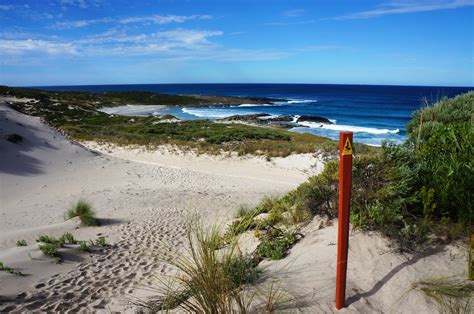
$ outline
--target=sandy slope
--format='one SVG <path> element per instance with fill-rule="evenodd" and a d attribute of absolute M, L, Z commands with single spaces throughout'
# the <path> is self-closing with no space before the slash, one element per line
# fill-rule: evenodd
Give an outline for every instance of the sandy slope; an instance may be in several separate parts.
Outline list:
<path fill-rule="evenodd" d="M 58 311 L 133 311 L 129 304 L 133 297 L 147 295 L 146 286 L 153 283 L 153 276 L 171 272 L 161 261 L 183 244 L 184 216 L 197 211 L 207 222 L 222 221 L 230 216 L 240 204 L 253 205 L 267 194 L 280 194 L 295 187 L 311 173 L 319 172 L 321 164 L 317 157 L 306 155 L 274 160 L 270 163 L 258 158 L 227 158 L 171 154 L 168 148 L 154 151 L 84 143 L 96 153 L 75 144 L 34 118 L 17 113 L 4 105 L 0 105 L 0 261 L 27 274 L 24 278 L 0 272 L 0 311 L 24 310 Z M 419 254 L 403 256 L 395 252 L 388 242 L 375 234 L 352 233 L 351 237 L 347 294 L 349 307 L 341 312 L 372 313 L 434 313 L 438 309 L 410 287 L 419 280 L 463 274 L 465 270 L 465 251 L 455 246 L 439 246 Z M 311 313 L 333 312 L 336 248 L 336 227 L 330 226 L 320 229 L 320 222 L 316 219 L 302 230 L 305 236 L 284 260 L 273 262 L 263 261 L 266 273 L 262 288 L 274 279 L 291 301 L 279 310 L 286 312 L 301 311 Z M 111 246 L 89 253 L 79 253 L 75 247 L 66 247 L 60 250 L 65 263 L 57 265 L 38 251 L 34 242 L 39 234 L 59 235 L 70 230 L 78 239 L 93 239 L 104 234 Z M 76 220 L 63 221 L 63 214 L 67 206 L 82 197 L 92 202 L 104 224 L 100 227 L 81 228 Z M 15 144 L 6 141 L 5 136 L 12 133 L 24 135 L 24 143 Z M 17 239 L 27 239 L 29 247 L 15 247 Z"/>
<path fill-rule="evenodd" d="M 374 233 L 365 233 L 351 231 L 348 264 L 348 274 L 346 296 L 346 308 L 338 312 L 347 313 L 439 313 L 438 305 L 428 301 L 423 293 L 413 287 L 420 281 L 438 279 L 442 277 L 459 278 L 466 278 L 466 251 L 464 247 L 455 245 L 436 245 L 422 252 L 411 254 L 401 254 L 385 239 Z M 325 223 L 316 218 L 301 231 L 306 236 L 292 248 L 288 257 L 279 261 L 263 261 L 261 266 L 265 267 L 267 275 L 267 283 L 273 281 L 281 291 L 282 299 L 292 300 L 281 306 L 281 310 L 289 309 L 310 313 L 334 313 L 335 277 L 335 269 L 337 249 L 337 219 L 332 225 L 321 228 Z"/>
<path fill-rule="evenodd" d="M 233 166 L 237 159 L 219 160 L 209 157 L 190 157 L 165 154 L 150 156 L 143 160 L 144 154 L 136 151 L 124 156 L 124 150 L 117 156 L 97 154 L 72 143 L 65 137 L 43 124 L 39 119 L 23 115 L 0 104 L 0 199 L 0 260 L 9 266 L 20 270 L 29 276 L 19 277 L 0 271 L 0 295 L 9 300 L 1 302 L 0 310 L 41 309 L 45 310 L 114 309 L 123 310 L 130 295 L 140 294 L 139 288 L 148 282 L 154 273 L 167 272 L 166 267 L 158 261 L 169 253 L 169 247 L 180 246 L 184 230 L 183 216 L 190 212 L 197 212 L 210 221 L 221 220 L 232 215 L 234 210 L 241 204 L 253 205 L 265 195 L 280 194 L 293 188 L 307 176 L 302 170 L 284 168 L 258 160 L 246 159 L 236 171 Z M 94 239 L 99 235 L 105 235 L 112 246 L 94 254 L 77 254 L 77 249 L 69 248 L 61 249 L 65 262 L 58 266 L 42 256 L 33 241 L 41 234 L 60 236 L 64 231 L 70 231 L 79 239 Z M 68 206 L 81 198 L 87 199 L 93 204 L 104 223 L 103 227 L 80 228 L 77 221 L 64 221 L 63 215 Z M 15 144 L 5 141 L 5 135 L 17 133 L 24 137 L 23 143 Z M 15 247 L 17 239 L 26 239 L 29 247 Z M 269 175 L 261 169 L 273 169 Z"/>

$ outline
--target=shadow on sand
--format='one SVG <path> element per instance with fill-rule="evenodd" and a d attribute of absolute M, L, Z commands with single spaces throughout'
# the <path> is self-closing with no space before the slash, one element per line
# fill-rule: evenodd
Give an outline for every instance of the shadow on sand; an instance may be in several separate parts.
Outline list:
<path fill-rule="evenodd" d="M 416 254 L 410 259 L 406 261 L 399 264 L 389 271 L 384 277 L 377 281 L 373 287 L 368 291 L 362 293 L 358 293 L 346 299 L 346 307 L 358 301 L 362 298 L 366 298 L 371 296 L 378 292 L 385 284 L 389 281 L 399 272 L 406 267 L 414 264 L 420 260 L 424 258 L 441 252 L 445 249 L 445 245 L 438 245 L 428 249 L 420 253 Z"/>
<path fill-rule="evenodd" d="M 36 149 L 46 149 L 57 150 L 58 148 L 38 136 L 39 130 L 33 126 L 24 124 L 19 121 L 17 113 L 3 105 L 0 105 L 0 173 L 24 176 L 34 175 L 43 173 L 42 168 L 43 161 L 29 155 L 29 153 Z M 15 143 L 8 141 L 7 137 L 12 134 L 19 134 L 23 139 Z"/>

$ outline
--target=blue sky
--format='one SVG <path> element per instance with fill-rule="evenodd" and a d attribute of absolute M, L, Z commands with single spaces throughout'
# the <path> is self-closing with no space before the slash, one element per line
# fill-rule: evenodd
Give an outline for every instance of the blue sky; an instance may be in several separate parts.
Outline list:
<path fill-rule="evenodd" d="M 38 0 L 34 1 L 0 0 L 0 84 L 20 86 L 101 84 L 178 83 L 309 83 L 474 86 L 473 39 L 474 0 L 365 1 L 361 0 L 303 1 L 255 0 L 251 1 L 105 0 Z"/>

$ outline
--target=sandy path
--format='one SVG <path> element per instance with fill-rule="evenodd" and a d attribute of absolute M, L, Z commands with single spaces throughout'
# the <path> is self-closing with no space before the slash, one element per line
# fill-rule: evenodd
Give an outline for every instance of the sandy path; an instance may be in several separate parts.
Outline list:
<path fill-rule="evenodd" d="M 210 157 L 180 156 L 166 154 L 148 155 L 138 152 L 119 150 L 108 153 L 98 146 L 106 155 L 96 154 L 71 143 L 63 136 L 45 125 L 37 118 L 25 116 L 0 104 L 0 157 L 2 161 L 0 168 L 0 260 L 9 266 L 20 270 L 28 276 L 22 278 L 0 271 L 0 311 L 42 310 L 46 311 L 113 310 L 124 311 L 133 297 L 143 295 L 143 289 L 155 275 L 170 271 L 160 261 L 170 253 L 170 248 L 180 248 L 184 231 L 184 216 L 191 212 L 197 212 L 208 221 L 222 221 L 232 215 L 240 204 L 254 205 L 265 195 L 283 193 L 295 187 L 307 177 L 306 170 L 294 168 L 294 160 L 268 164 L 260 160 L 214 159 Z M 41 234 L 58 236 L 67 230 L 80 239 L 94 239 L 99 235 L 106 236 L 110 246 L 90 254 L 80 254 L 70 248 L 60 249 L 64 262 L 58 265 L 43 257 L 33 241 Z M 64 221 L 63 215 L 68 206 L 82 197 L 93 204 L 104 224 L 100 227 L 80 228 L 77 221 Z M 17 133 L 24 137 L 23 143 L 15 144 L 5 141 L 5 135 Z M 26 247 L 15 247 L 17 239 L 24 239 L 30 244 Z M 307 171 L 318 171 L 318 167 Z"/>

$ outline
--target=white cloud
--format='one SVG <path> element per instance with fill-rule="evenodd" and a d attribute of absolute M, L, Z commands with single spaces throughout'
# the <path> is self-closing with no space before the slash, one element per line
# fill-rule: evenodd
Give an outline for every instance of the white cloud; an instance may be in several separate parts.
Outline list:
<path fill-rule="evenodd" d="M 67 42 L 59 38 L 47 38 L 25 39 L 31 34 L 25 33 L 0 33 L 0 59 L 7 60 L 24 60 L 20 62 L 33 62 L 37 60 L 43 60 L 45 55 L 54 56 L 54 60 L 61 57 L 68 58 L 72 56 L 76 59 L 100 57 L 131 58 L 143 56 L 165 60 L 171 60 L 185 62 L 189 60 L 229 62 L 254 61 L 266 61 L 277 60 L 300 54 L 341 48 L 337 46 L 311 46 L 289 49 L 243 49 L 227 47 L 214 42 L 213 38 L 224 35 L 221 30 L 204 30 L 179 28 L 160 32 L 141 34 L 130 34 L 115 28 L 102 33 L 87 36 L 80 39 Z"/>
<path fill-rule="evenodd" d="M 207 51 L 216 46 L 208 39 L 211 37 L 224 35 L 222 31 L 214 31 L 179 29 L 148 34 L 130 35 L 114 31 L 105 32 L 97 36 L 85 38 L 77 42 L 78 45 L 84 45 L 84 53 L 90 55 L 121 55 L 125 56 L 140 55 L 149 55 L 159 53 L 166 53 L 169 55 L 175 55 L 185 51 Z"/>
<path fill-rule="evenodd" d="M 61 5 L 65 5 L 74 6 L 84 9 L 94 6 L 96 7 L 100 5 L 101 1 L 99 0 L 59 0 L 59 2 Z"/>
<path fill-rule="evenodd" d="M 297 17 L 302 16 L 305 12 L 305 10 L 301 9 L 294 9 L 292 10 L 288 10 L 284 12 L 283 13 L 284 16 L 289 17 Z"/>
<path fill-rule="evenodd" d="M 79 28 L 94 24 L 105 23 L 109 23 L 114 21 L 113 19 L 109 18 L 103 18 L 99 19 L 80 20 L 61 22 L 57 22 L 54 24 L 54 28 L 63 29 L 75 28 Z"/>
<path fill-rule="evenodd" d="M 316 21 L 312 19 L 313 20 L 307 20 L 291 22 L 270 22 L 262 24 L 265 26 L 284 26 L 299 25 L 303 25 L 312 24 L 316 22 Z"/>
<path fill-rule="evenodd" d="M 75 55 L 78 53 L 75 46 L 70 43 L 62 43 L 50 41 L 42 40 L 35 40 L 31 39 L 17 40 L 0 39 L 0 55 L 20 55 L 28 53 L 37 53 L 51 55 Z"/>
<path fill-rule="evenodd" d="M 0 31 L 0 39 L 41 39 L 46 40 L 44 39 L 51 40 L 55 40 L 59 39 L 59 37 L 55 35 L 47 35 L 36 33 L 31 32 L 13 31 Z"/>
<path fill-rule="evenodd" d="M 192 46 L 199 45 L 203 45 L 210 44 L 207 38 L 210 37 L 223 35 L 223 31 L 201 31 L 195 30 L 177 29 L 175 30 L 166 31 L 154 34 L 153 37 L 160 38 L 164 38 L 171 41 L 183 43 L 183 44 Z"/>
<path fill-rule="evenodd" d="M 125 25 L 135 23 L 141 23 L 160 24 L 181 23 L 185 22 L 189 20 L 205 20 L 213 18 L 209 15 L 192 15 L 188 16 L 168 15 L 152 15 L 150 16 L 135 17 L 119 18 L 113 18 L 109 17 L 97 19 L 84 20 L 80 20 L 60 22 L 56 22 L 53 26 L 55 28 L 62 29 L 75 28 L 79 28 L 94 24 L 116 23 Z"/>
<path fill-rule="evenodd" d="M 79 40 L 75 43 L 86 45 L 89 44 L 91 45 L 113 43 L 151 44 L 155 44 L 158 42 L 172 44 L 175 46 L 181 46 L 190 48 L 198 46 L 211 45 L 213 44 L 207 39 L 211 37 L 224 35 L 222 31 L 199 30 L 185 29 L 178 28 L 178 29 L 147 34 L 137 34 L 131 35 L 116 29 L 112 29 L 105 32 L 89 36 Z"/>
<path fill-rule="evenodd" d="M 167 24 L 172 23 L 182 23 L 189 20 L 204 20 L 213 18 L 209 15 L 194 15 L 188 16 L 166 15 L 167 16 L 159 15 L 151 15 L 153 16 L 137 17 L 131 17 L 118 20 L 118 22 L 122 24 L 139 23 Z"/>
<path fill-rule="evenodd" d="M 2 4 L 4 5 L 0 5 L 0 10 L 7 11 L 12 9 L 15 7 L 12 5 L 8 5 Z"/>
<path fill-rule="evenodd" d="M 65 42 L 57 38 L 45 39 L 40 38 L 32 39 L 33 34 L 25 33 L 10 33 L 6 32 L 0 33 L 0 56 L 33 55 L 43 54 L 50 55 L 61 55 L 92 56 L 99 55 L 103 56 L 108 55 L 121 56 L 144 55 L 167 52 L 171 54 L 181 51 L 191 51 L 208 50 L 215 46 L 208 38 L 223 35 L 222 31 L 182 29 L 178 29 L 148 34 L 138 34 L 132 35 L 112 29 L 106 32 L 83 38 L 75 41 Z"/>
<path fill-rule="evenodd" d="M 453 9 L 469 6 L 474 6 L 474 0 L 441 0 L 435 1 L 429 0 L 431 1 L 409 1 L 411 2 L 403 1 L 391 2 L 380 5 L 379 8 L 371 10 L 353 13 L 345 15 L 330 18 L 328 19 L 337 20 L 364 19 L 395 14 L 404 14 L 420 12 L 427 12 L 440 10 Z"/>

